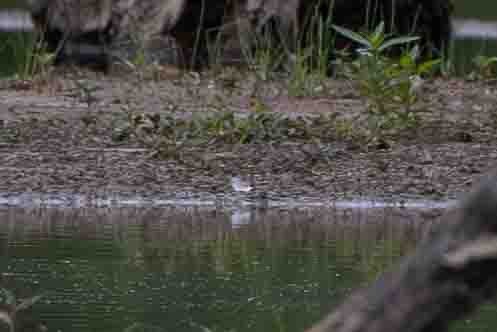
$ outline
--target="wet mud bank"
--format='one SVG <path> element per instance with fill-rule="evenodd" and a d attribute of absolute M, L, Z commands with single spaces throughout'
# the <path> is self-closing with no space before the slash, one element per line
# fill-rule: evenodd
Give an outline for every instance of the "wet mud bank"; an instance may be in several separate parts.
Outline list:
<path fill-rule="evenodd" d="M 261 82 L 250 74 L 227 69 L 212 75 L 183 74 L 168 68 L 160 68 L 152 78 L 135 74 L 109 76 L 77 71 L 53 73 L 46 80 L 20 81 L 2 81 L 0 93 L 0 190 L 4 204 L 7 196 L 25 194 L 71 197 L 69 201 L 77 201 L 76 197 L 108 200 L 118 196 L 120 201 L 196 201 L 226 204 L 274 202 L 324 203 L 345 200 L 400 202 L 415 200 L 444 201 L 456 198 L 497 162 L 497 90 L 494 82 L 481 80 L 472 82 L 456 79 L 437 79 L 426 82 L 415 111 L 419 119 L 415 127 L 390 133 L 380 142 L 368 142 L 366 102 L 357 92 L 354 82 L 339 80 L 325 81 L 317 94 L 307 97 L 292 97 L 279 81 Z M 257 132 L 254 140 L 246 142 L 226 140 L 226 122 L 215 122 L 225 114 L 244 119 L 261 110 L 278 117 L 270 134 Z M 185 120 L 212 116 L 203 129 L 208 133 L 199 139 L 190 137 L 191 127 L 184 126 Z M 145 120 L 157 118 L 169 123 L 166 143 Z M 247 191 L 233 186 L 233 178 L 241 178 L 251 188 Z M 122 133 L 135 119 L 142 119 L 133 132 Z M 217 124 L 217 132 L 213 135 L 209 126 Z M 300 119 L 294 123 L 287 119 Z"/>

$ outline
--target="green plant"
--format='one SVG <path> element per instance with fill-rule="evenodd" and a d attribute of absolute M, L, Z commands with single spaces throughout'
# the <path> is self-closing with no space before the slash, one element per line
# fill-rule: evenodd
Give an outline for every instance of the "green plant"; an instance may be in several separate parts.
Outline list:
<path fill-rule="evenodd" d="M 272 141 L 276 141 L 284 137 L 288 136 L 288 119 L 278 114 L 265 111 L 264 107 L 260 106 L 247 116 L 238 116 L 233 112 L 226 112 L 215 114 L 205 118 L 194 119 L 191 125 L 192 132 L 195 136 L 208 138 L 211 141 L 219 141 L 233 144 L 242 144 Z"/>
<path fill-rule="evenodd" d="M 331 7 L 326 17 L 324 17 L 320 14 L 319 9 L 323 2 L 329 2 L 329 0 L 321 0 L 315 6 L 306 19 L 307 23 L 306 24 L 307 28 L 304 32 L 304 35 L 299 37 L 305 46 L 308 60 L 308 65 L 311 72 L 322 78 L 326 78 L 330 71 L 331 59 L 332 55 L 335 51 L 335 35 L 333 30 L 331 29 L 333 16 L 333 0 L 331 2 Z"/>
<path fill-rule="evenodd" d="M 345 28 L 333 25 L 334 30 L 362 46 L 358 51 L 358 58 L 351 63 L 348 74 L 358 82 L 360 93 L 368 99 L 369 122 L 375 136 L 387 130 L 407 128 L 416 123 L 416 116 L 412 112 L 412 106 L 417 102 L 419 89 L 423 81 L 423 76 L 429 73 L 440 63 L 439 59 L 419 62 L 419 49 L 417 45 L 409 49 L 405 48 L 402 54 L 398 57 L 389 57 L 388 53 L 394 48 L 407 45 L 418 40 L 417 36 L 405 37 L 396 37 L 390 38 L 385 32 L 384 23 L 381 22 L 372 33 L 357 33 Z"/>
<path fill-rule="evenodd" d="M 284 31 L 273 31 L 280 26 L 269 26 L 262 30 L 262 33 L 251 35 L 248 42 L 242 42 L 242 48 L 246 62 L 258 75 L 261 79 L 266 80 L 277 70 L 284 69 L 289 75 L 289 91 L 290 95 L 298 96 L 313 95 L 330 72 L 330 61 L 334 46 L 334 32 L 330 29 L 332 21 L 332 11 L 324 18 L 319 11 L 320 3 L 319 1 L 303 20 L 305 28 L 293 40 L 287 40 Z"/>
<path fill-rule="evenodd" d="M 98 89 L 98 87 L 87 80 L 80 79 L 82 80 L 75 80 L 74 82 L 76 86 L 77 92 L 76 90 L 76 94 L 78 98 L 81 102 L 86 103 L 89 108 L 97 99 L 94 94 Z"/>
<path fill-rule="evenodd" d="M 170 114 L 132 113 L 117 119 L 114 124 L 113 139 L 117 141 L 124 141 L 130 139 L 135 139 L 151 150 L 152 154 L 164 158 L 180 158 L 183 153 L 192 149 L 221 146 L 225 144 L 234 145 L 269 143 L 276 143 L 284 141 L 295 141 L 318 142 L 323 140 L 348 139 L 360 137 L 352 122 L 339 120 L 334 117 L 323 116 L 299 117 L 290 117 L 280 113 L 271 112 L 262 102 L 255 100 L 248 114 L 237 114 L 231 111 L 212 113 L 208 115 L 198 115 L 188 119 L 176 117 Z"/>
<path fill-rule="evenodd" d="M 270 79 L 271 75 L 276 69 L 282 65 L 285 55 L 280 48 L 276 47 L 271 31 L 264 29 L 262 34 L 251 34 L 246 40 L 242 40 L 244 36 L 240 36 L 242 47 L 241 49 L 245 60 L 248 66 L 257 76 L 261 80 L 266 81 Z"/>
<path fill-rule="evenodd" d="M 145 48 L 146 46 L 142 44 L 138 44 L 138 46 L 133 58 L 131 62 L 134 68 L 137 69 L 142 69 L 146 67 L 147 63 L 146 51 Z"/>
<path fill-rule="evenodd" d="M 34 77 L 32 76 L 39 75 L 44 80 L 46 80 L 49 74 L 51 68 L 55 59 L 56 52 L 49 52 L 47 51 L 44 39 L 36 37 L 26 43 L 27 46 L 25 55 L 24 68 L 18 71 L 22 79 L 30 79 Z"/>
<path fill-rule="evenodd" d="M 313 95 L 322 90 L 323 83 L 327 77 L 330 70 L 330 62 L 333 43 L 328 27 L 330 26 L 331 22 L 329 17 L 325 19 L 320 16 L 316 13 L 312 18 L 309 24 L 310 28 L 306 36 L 301 37 L 307 42 L 298 44 L 304 45 L 297 48 L 295 53 L 291 58 L 291 66 L 289 69 L 290 74 L 289 85 L 289 94 L 297 97 Z"/>
<path fill-rule="evenodd" d="M 291 62 L 293 67 L 290 70 L 290 75 L 288 89 L 289 95 L 299 97 L 312 94 L 313 87 L 317 86 L 316 81 L 319 81 L 317 76 L 313 74 L 310 67 L 308 62 L 309 56 L 304 49 L 298 49 L 296 53 Z"/>
<path fill-rule="evenodd" d="M 128 38 L 122 41 L 119 50 L 121 52 L 114 52 L 114 55 L 124 64 L 129 68 L 134 71 L 142 78 L 150 63 L 150 59 L 147 55 L 147 45 L 148 41 L 146 39 L 141 33 L 139 23 L 132 19 L 130 23 L 133 27 L 129 35 L 127 36 Z"/>
<path fill-rule="evenodd" d="M 470 78 L 477 79 L 482 79 L 497 78 L 497 56 L 490 56 L 478 55 L 473 59 L 473 63 L 474 69 L 470 74 Z"/>
<path fill-rule="evenodd" d="M 219 69 L 222 64 L 224 47 L 223 38 L 224 31 L 220 28 L 211 29 L 212 31 L 208 30 L 205 32 L 206 36 L 206 43 L 208 60 L 208 64 L 210 68 Z M 217 29 L 219 29 L 218 33 L 215 33 Z"/>
<path fill-rule="evenodd" d="M 50 65 L 53 63 L 54 58 L 54 54 L 46 52 L 42 40 L 37 40 L 34 34 L 26 32 L 2 33 L 2 41 L 0 44 L 0 52 L 4 61 L 5 68 L 9 68 L 9 71 L 4 73 L 10 75 L 14 75 L 18 78 L 24 80 L 32 79 L 34 75 L 39 74 L 44 75 L 48 74 Z"/>

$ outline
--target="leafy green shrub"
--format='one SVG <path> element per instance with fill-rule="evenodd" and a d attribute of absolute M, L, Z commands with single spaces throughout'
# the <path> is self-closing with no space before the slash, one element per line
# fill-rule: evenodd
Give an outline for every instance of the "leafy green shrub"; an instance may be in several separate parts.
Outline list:
<path fill-rule="evenodd" d="M 370 124 L 374 135 L 381 134 L 390 129 L 402 129 L 416 124 L 416 118 L 412 111 L 412 107 L 418 99 L 419 89 L 423 81 L 423 76 L 431 72 L 440 63 L 440 59 L 419 62 L 420 49 L 416 46 L 406 50 L 397 58 L 389 57 L 388 52 L 395 48 L 417 41 L 419 37 L 407 37 L 389 38 L 385 31 L 383 22 L 381 22 L 372 33 L 357 33 L 343 27 L 333 26 L 336 31 L 360 45 L 358 58 L 351 63 L 346 71 L 346 75 L 358 83 L 361 94 L 368 99 L 368 109 L 370 116 Z"/>

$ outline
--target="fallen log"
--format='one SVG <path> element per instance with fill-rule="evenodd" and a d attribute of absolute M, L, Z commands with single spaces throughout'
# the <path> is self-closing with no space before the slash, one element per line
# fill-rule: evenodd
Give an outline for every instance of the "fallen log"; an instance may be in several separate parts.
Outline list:
<path fill-rule="evenodd" d="M 463 318 L 481 304 L 494 296 L 497 289 L 497 169 L 483 178 L 480 184 L 453 210 L 442 217 L 435 230 L 425 238 L 413 254 L 402 261 L 399 266 L 386 273 L 368 287 L 354 293 L 319 323 L 306 332 L 440 332 L 447 331 L 449 325 L 452 321 Z"/>

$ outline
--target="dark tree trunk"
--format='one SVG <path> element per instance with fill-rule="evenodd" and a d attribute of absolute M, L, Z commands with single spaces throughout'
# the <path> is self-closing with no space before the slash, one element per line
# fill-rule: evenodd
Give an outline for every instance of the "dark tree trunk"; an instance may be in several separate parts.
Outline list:
<path fill-rule="evenodd" d="M 462 318 L 481 304 L 495 295 L 497 287 L 497 170 L 483 178 L 482 183 L 452 211 L 443 216 L 438 228 L 422 242 L 416 251 L 390 272 L 386 273 L 369 287 L 356 292 L 322 321 L 306 332 L 442 332 L 447 330 L 450 322 Z"/>

